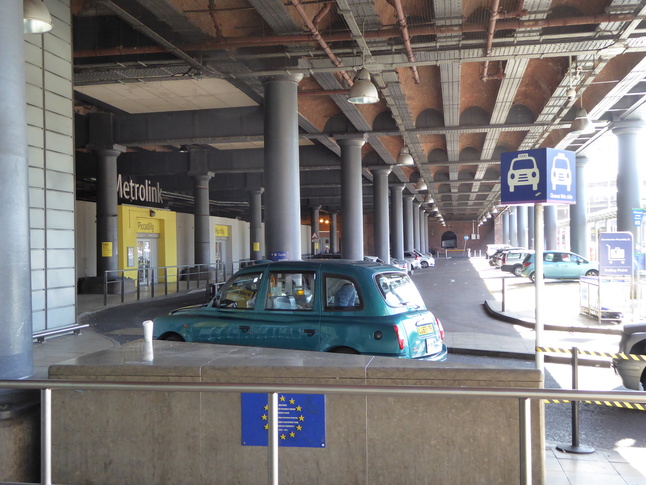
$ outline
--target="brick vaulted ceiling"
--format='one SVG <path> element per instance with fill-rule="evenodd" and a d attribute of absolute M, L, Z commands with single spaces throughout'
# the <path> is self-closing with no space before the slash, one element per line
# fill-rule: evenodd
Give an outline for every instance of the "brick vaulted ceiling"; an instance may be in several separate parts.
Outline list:
<path fill-rule="evenodd" d="M 181 111 L 187 120 L 204 119 L 220 120 L 219 125 L 207 130 L 185 130 L 168 122 L 163 136 L 144 135 L 115 140 L 129 149 L 120 159 L 136 175 L 154 174 L 162 165 L 167 196 L 179 204 L 191 191 L 182 167 L 174 163 L 183 143 L 211 151 L 215 176 L 210 189 L 215 214 L 246 216 L 245 186 L 262 185 L 262 122 L 243 122 L 263 110 L 263 77 L 287 72 L 305 75 L 298 87 L 302 210 L 315 204 L 331 210 L 340 207 L 340 151 L 333 136 L 349 132 L 366 132 L 368 141 L 362 151 L 366 213 L 372 209 L 371 169 L 394 164 L 402 146 L 407 145 L 415 161 L 415 167 L 394 167 L 389 181 L 404 183 L 422 204 L 432 196 L 432 217 L 441 213 L 445 221 L 471 221 L 480 219 L 500 200 L 500 152 L 545 147 L 583 151 L 618 120 L 641 119 L 645 97 L 646 1 L 624 0 L 353 0 L 320 1 L 304 0 L 72 0 L 75 103 L 79 127 L 88 113 L 108 110 L 123 127 L 160 120 Z M 363 65 L 369 69 L 381 99 L 374 105 L 354 105 L 347 102 L 348 82 Z M 570 135 L 569 127 L 579 106 L 583 106 L 595 122 L 596 132 L 591 135 Z M 78 164 L 89 163 L 82 136 L 77 134 L 77 170 L 79 179 L 91 180 L 91 173 Z M 426 181 L 427 190 L 416 191 L 416 181 Z"/>

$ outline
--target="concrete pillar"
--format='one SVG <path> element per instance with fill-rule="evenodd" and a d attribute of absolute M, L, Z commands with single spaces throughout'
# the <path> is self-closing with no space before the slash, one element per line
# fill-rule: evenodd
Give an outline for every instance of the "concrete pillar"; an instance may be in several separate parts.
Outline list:
<path fill-rule="evenodd" d="M 392 247 L 391 252 L 393 258 L 398 259 L 403 259 L 404 255 L 404 237 L 403 214 L 403 189 L 405 188 L 405 184 L 394 184 L 390 186 L 391 200 L 391 243 Z"/>
<path fill-rule="evenodd" d="M 526 248 L 528 247 L 528 238 L 527 215 L 527 206 L 516 206 L 517 220 L 517 232 L 518 246 Z"/>
<path fill-rule="evenodd" d="M 264 190 L 263 188 L 258 188 L 248 191 L 250 210 L 250 260 L 258 260 L 262 259 L 261 244 L 260 244 L 262 233 L 262 194 Z"/>
<path fill-rule="evenodd" d="M 413 247 L 418 250 L 420 249 L 420 212 L 419 214 L 420 206 L 420 202 L 413 200 L 412 207 L 413 232 Z"/>
<path fill-rule="evenodd" d="M 640 175 L 639 160 L 639 149 L 638 136 L 646 124 L 641 121 L 627 121 L 616 123 L 612 131 L 617 136 L 618 144 L 617 202 L 617 231 L 628 231 L 633 233 L 633 239 L 635 243 L 639 243 L 639 228 L 634 225 L 632 209 L 641 207 L 641 186 L 642 180 Z"/>
<path fill-rule="evenodd" d="M 428 215 L 425 209 L 420 208 L 420 251 L 425 255 L 428 251 Z"/>
<path fill-rule="evenodd" d="M 311 233 L 312 237 L 311 244 L 311 254 L 314 255 L 322 252 L 322 248 L 320 246 L 320 226 L 319 222 L 321 206 L 313 206 L 310 208 L 311 214 Z"/>
<path fill-rule="evenodd" d="M 409 194 L 405 194 L 407 195 L 403 195 L 403 221 L 404 243 L 404 251 L 412 251 L 414 244 L 413 212 L 413 206 L 412 204 L 414 196 Z"/>
<path fill-rule="evenodd" d="M 0 379 L 21 379 L 33 375 L 32 348 L 32 324 L 29 207 L 29 172 L 27 152 L 27 136 L 24 43 L 21 1 L 3 1 L 0 19 L 0 125 L 0 216 L 0 225 L 5 233 L 0 254 L 0 305 L 3 317 L 0 326 Z M 14 391 L 0 390 L 0 404 L 11 401 Z"/>
<path fill-rule="evenodd" d="M 587 206 L 586 187 L 587 183 L 585 171 L 585 168 L 589 160 L 588 157 L 581 155 L 576 155 L 576 204 L 570 206 L 570 247 L 571 251 L 586 258 L 590 258 L 588 238 L 587 221 Z"/>
<path fill-rule="evenodd" d="M 91 147 L 97 160 L 96 205 L 97 257 L 97 277 L 103 280 L 105 271 L 112 271 L 108 275 L 109 280 L 115 279 L 118 275 L 114 271 L 118 269 L 118 226 L 117 157 L 126 151 L 125 147 L 117 145 L 109 147 Z"/>
<path fill-rule="evenodd" d="M 516 207 L 512 207 L 509 211 L 509 230 L 510 244 L 515 247 L 518 246 L 518 240 L 517 217 L 517 212 Z"/>
<path fill-rule="evenodd" d="M 341 148 L 341 202 L 342 224 L 342 235 L 341 252 L 342 258 L 360 261 L 363 260 L 363 207 L 361 163 L 361 148 L 365 143 L 365 135 L 354 136 L 350 135 L 337 138 L 338 143 Z"/>
<path fill-rule="evenodd" d="M 272 76 L 264 81 L 264 154 L 265 158 L 264 175 L 266 193 L 265 198 L 265 239 L 267 256 L 272 260 L 292 259 L 297 261 L 301 258 L 300 174 L 299 170 L 297 85 L 303 77 L 299 75 Z"/>
<path fill-rule="evenodd" d="M 502 225 L 503 225 L 502 229 L 503 231 L 502 244 L 510 244 L 510 232 L 509 213 L 510 209 L 508 208 L 503 212 L 502 217 Z"/>
<path fill-rule="evenodd" d="M 372 169 L 373 181 L 374 233 L 375 255 L 381 259 L 386 263 L 389 263 L 390 259 L 389 220 L 388 201 L 388 176 L 391 171 L 391 167 L 380 169 Z"/>
<path fill-rule="evenodd" d="M 330 211 L 330 253 L 339 253 L 338 232 L 338 211 Z"/>
<path fill-rule="evenodd" d="M 194 184 L 193 188 L 194 192 L 194 263 L 197 265 L 210 265 L 210 231 L 209 182 L 213 175 L 212 173 L 205 173 L 203 174 L 192 174 Z"/>
<path fill-rule="evenodd" d="M 528 215 L 527 219 L 528 231 L 528 244 L 527 248 L 533 250 L 535 247 L 535 209 L 534 205 L 529 205 L 527 211 Z"/>
<path fill-rule="evenodd" d="M 544 205 L 544 224 L 545 246 L 545 250 L 554 250 L 558 249 L 557 242 L 557 210 L 556 206 L 552 205 Z"/>

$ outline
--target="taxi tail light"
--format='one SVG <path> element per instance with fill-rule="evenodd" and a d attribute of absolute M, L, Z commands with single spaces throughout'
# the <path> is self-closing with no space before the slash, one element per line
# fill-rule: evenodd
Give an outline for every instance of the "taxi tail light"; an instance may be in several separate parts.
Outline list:
<path fill-rule="evenodd" d="M 444 340 L 445 334 L 443 327 L 440 320 L 436 317 L 436 322 L 441 340 Z"/>
<path fill-rule="evenodd" d="M 524 262 L 523 265 L 524 268 L 526 268 L 530 266 L 532 264 L 529 262 Z"/>
<path fill-rule="evenodd" d="M 403 338 L 400 334 L 400 330 L 398 326 L 396 324 L 394 325 L 393 326 L 394 330 L 397 337 L 398 342 L 400 351 L 401 350 L 404 350 L 405 344 L 405 342 Z"/>

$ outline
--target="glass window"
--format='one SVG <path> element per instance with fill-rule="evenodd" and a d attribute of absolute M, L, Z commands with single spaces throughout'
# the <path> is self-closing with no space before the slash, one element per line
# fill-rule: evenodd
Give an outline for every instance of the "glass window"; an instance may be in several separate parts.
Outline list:
<path fill-rule="evenodd" d="M 270 275 L 268 293 L 265 308 L 269 310 L 291 310 L 304 311 L 313 310 L 315 289 L 315 272 L 271 272 Z"/>
<path fill-rule="evenodd" d="M 376 276 L 377 284 L 385 300 L 389 306 L 397 307 L 410 306 L 416 306 L 420 309 L 426 308 L 423 300 L 419 292 L 409 276 L 401 273 L 383 273 Z"/>
<path fill-rule="evenodd" d="M 259 288 L 262 277 L 262 273 L 249 273 L 240 275 L 230 280 L 220 293 L 219 298 L 214 301 L 214 305 L 224 308 L 253 309 L 255 307 L 256 295 Z"/>
<path fill-rule="evenodd" d="M 341 310 L 345 311 L 359 309 L 363 306 L 357 289 L 357 285 L 350 279 L 346 277 L 326 275 L 325 280 L 326 310 Z"/>

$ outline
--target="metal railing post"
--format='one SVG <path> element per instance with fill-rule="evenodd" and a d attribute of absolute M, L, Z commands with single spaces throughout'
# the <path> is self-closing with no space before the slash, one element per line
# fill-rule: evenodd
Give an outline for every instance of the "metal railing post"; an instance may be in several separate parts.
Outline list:
<path fill-rule="evenodd" d="M 124 303 L 125 299 L 125 271 L 121 271 L 121 303 Z"/>
<path fill-rule="evenodd" d="M 572 434 L 572 441 L 571 445 L 563 444 L 556 445 L 557 450 L 564 452 L 580 454 L 587 454 L 595 452 L 594 448 L 582 445 L 579 442 L 579 400 L 571 400 Z M 578 390 L 578 348 L 574 346 L 571 350 L 572 356 L 572 390 Z M 599 303 L 599 309 L 601 312 L 601 306 Z"/>
<path fill-rule="evenodd" d="M 46 485 L 52 485 L 52 478 L 51 435 L 51 389 L 45 388 L 41 390 L 41 484 Z"/>
<path fill-rule="evenodd" d="M 279 444 L 278 421 L 278 393 L 268 393 L 268 413 L 269 417 L 268 442 L 268 481 L 269 485 L 278 485 L 278 450 Z"/>
<path fill-rule="evenodd" d="M 168 267 L 165 267 L 164 285 L 165 289 L 165 295 L 168 295 Z"/>
<path fill-rule="evenodd" d="M 140 269 L 137 273 L 137 287 L 136 298 L 138 302 L 140 299 L 141 284 L 142 278 L 142 271 L 144 271 Z"/>
<path fill-rule="evenodd" d="M 151 298 L 154 298 L 155 294 L 155 272 L 154 268 L 151 268 L 150 271 L 150 278 L 151 294 Z"/>
<path fill-rule="evenodd" d="M 502 312 L 506 312 L 506 289 L 507 291 L 506 279 L 504 276 L 502 279 L 502 301 L 501 308 Z"/>
<path fill-rule="evenodd" d="M 532 459 L 531 436 L 531 399 L 522 397 L 519 401 L 519 406 L 520 414 L 519 419 L 520 437 L 519 435 L 520 445 L 520 485 L 532 485 Z"/>
<path fill-rule="evenodd" d="M 108 279 L 107 276 L 107 272 L 108 271 L 104 272 L 104 287 L 103 285 L 104 291 L 104 306 L 107 306 L 107 283 Z"/>

